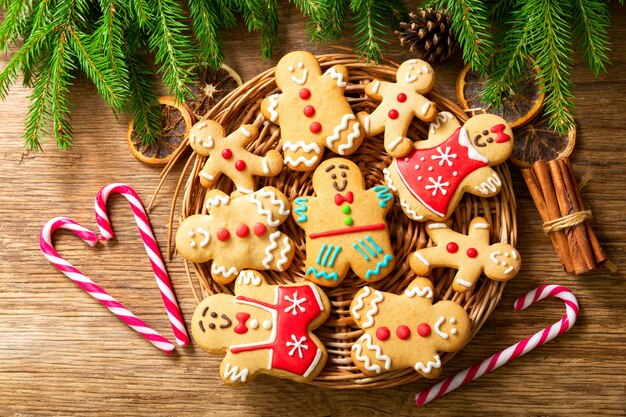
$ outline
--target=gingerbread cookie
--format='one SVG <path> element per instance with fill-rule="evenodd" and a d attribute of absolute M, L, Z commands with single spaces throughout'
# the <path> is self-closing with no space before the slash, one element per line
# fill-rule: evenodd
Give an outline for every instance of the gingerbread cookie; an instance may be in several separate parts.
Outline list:
<path fill-rule="evenodd" d="M 311 332 L 324 323 L 330 314 L 330 303 L 323 291 L 312 283 L 300 283 L 289 285 L 269 285 L 259 271 L 245 270 L 240 273 L 236 281 L 234 295 L 218 294 L 209 296 L 198 305 L 192 319 L 192 335 L 201 348 L 212 354 L 227 354 L 220 365 L 220 375 L 225 382 L 232 385 L 244 385 L 257 374 L 267 374 L 301 382 L 313 380 L 324 367 L 327 357 L 326 348 Z"/>
<path fill-rule="evenodd" d="M 383 170 L 387 184 L 399 197 L 401 206 L 406 215 L 415 221 L 430 220 L 445 220 L 451 215 L 465 192 L 484 197 L 492 196 L 498 193 L 502 184 L 498 175 L 491 167 L 506 161 L 513 149 L 513 132 L 504 119 L 494 115 L 482 114 L 472 117 L 462 126 L 450 113 L 442 112 L 430 126 L 428 140 L 414 142 L 414 149 L 403 158 L 394 158 L 390 166 Z"/>
<path fill-rule="evenodd" d="M 336 65 L 330 68 L 322 75 L 320 66 L 315 56 L 307 52 L 297 51 L 286 55 L 277 63 L 275 76 L 276 84 L 283 94 L 274 94 L 264 100 L 261 106 L 261 112 L 267 119 L 280 126 L 282 146 L 285 164 L 295 171 L 312 171 L 321 161 L 325 147 L 341 155 L 349 155 L 359 147 L 364 137 L 364 132 L 344 95 L 344 91 L 348 80 L 348 70 L 342 65 Z"/>
<path fill-rule="evenodd" d="M 437 112 L 435 104 L 423 96 L 431 90 L 434 85 L 435 79 L 434 73 L 430 65 L 424 61 L 417 59 L 411 59 L 401 64 L 397 71 L 396 77 L 397 83 L 374 80 L 366 86 L 365 93 L 372 99 L 381 102 L 372 114 L 361 112 L 357 115 L 364 127 L 367 137 L 372 137 L 384 132 L 384 143 L 385 149 L 392 157 L 403 157 L 413 149 L 412 141 L 406 137 L 409 126 L 414 116 L 424 121 L 429 122 L 435 118 Z"/>
<path fill-rule="evenodd" d="M 246 268 L 283 271 L 291 264 L 295 251 L 295 246 L 292 240 L 277 229 L 290 213 L 288 200 L 280 191 L 273 187 L 265 187 L 253 193 L 233 199 L 220 190 L 212 190 L 207 193 L 206 204 L 208 215 L 200 214 L 192 215 L 183 221 L 176 234 L 176 249 L 186 259 L 195 263 L 201 263 L 213 260 L 210 270 L 214 280 L 222 284 L 226 284 L 234 280 L 240 270 Z"/>
<path fill-rule="evenodd" d="M 426 225 L 426 231 L 436 246 L 417 250 L 410 258 L 409 263 L 411 268 L 417 275 L 424 276 L 428 275 L 434 267 L 450 267 L 458 269 L 454 279 L 452 287 L 454 291 L 461 292 L 472 289 L 482 272 L 490 279 L 498 281 L 507 281 L 513 278 L 519 272 L 521 265 L 521 258 L 513 246 L 505 243 L 496 243 L 490 246 L 489 237 L 491 228 L 484 218 L 476 217 L 470 222 L 468 235 L 463 235 L 452 230 L 444 223 L 437 223 L 431 222 Z"/>
<path fill-rule="evenodd" d="M 441 373 L 442 363 L 438 352 L 452 352 L 460 350 L 470 339 L 471 329 L 469 316 L 462 307 L 451 301 L 439 301 L 433 305 L 434 291 L 433 286 L 427 278 L 417 277 L 401 295 L 383 292 L 366 287 L 362 288 L 355 296 L 350 307 L 350 313 L 357 326 L 363 329 L 364 333 L 352 347 L 351 356 L 357 367 L 366 375 L 374 375 L 389 371 L 413 368 L 425 378 L 436 378 Z"/>
<path fill-rule="evenodd" d="M 209 157 L 199 175 L 201 184 L 205 187 L 211 187 L 219 181 L 220 176 L 224 174 L 232 180 L 236 188 L 234 195 L 249 194 L 256 190 L 254 176 L 264 176 L 269 177 L 278 175 L 282 169 L 283 161 L 278 151 L 270 150 L 263 156 L 258 156 L 246 150 L 245 146 L 255 140 L 258 135 L 258 129 L 253 125 L 243 125 L 226 137 L 222 126 L 217 122 L 210 120 L 205 120 L 193 125 L 189 135 L 189 142 L 194 151 L 200 155 Z"/>
<path fill-rule="evenodd" d="M 339 285 L 351 267 L 357 276 L 369 282 L 377 281 L 383 278 L 393 269 L 395 262 L 391 247 L 389 233 L 384 217 L 393 205 L 393 196 L 387 186 L 380 185 L 366 191 L 363 176 L 357 165 L 347 159 L 334 158 L 324 161 L 314 172 L 312 182 L 316 196 L 297 197 L 293 202 L 294 210 L 292 214 L 298 225 L 306 231 L 306 252 L 305 273 L 307 278 L 320 285 L 331 287 Z"/>

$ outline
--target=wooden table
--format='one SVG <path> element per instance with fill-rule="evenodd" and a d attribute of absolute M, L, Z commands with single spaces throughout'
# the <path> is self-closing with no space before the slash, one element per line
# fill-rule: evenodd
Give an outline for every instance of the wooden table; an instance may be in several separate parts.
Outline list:
<path fill-rule="evenodd" d="M 51 217 L 65 214 L 94 229 L 93 200 L 101 185 L 116 181 L 130 183 L 147 202 L 158 182 L 159 170 L 141 165 L 128 152 L 125 137 L 127 118 L 117 119 L 97 97 L 93 86 L 81 78 L 72 89 L 75 146 L 69 151 L 59 151 L 52 142 L 45 145 L 43 154 L 24 151 L 21 137 L 29 90 L 15 85 L 8 100 L 0 104 L 0 135 L 3 145 L 0 167 L 0 222 L 2 257 L 0 272 L 0 415 L 90 415 L 94 414 L 191 416 L 206 415 L 415 415 L 414 394 L 432 383 L 424 381 L 392 389 L 372 391 L 340 391 L 313 387 L 265 377 L 240 390 L 226 387 L 219 379 L 217 370 L 221 359 L 191 347 L 169 357 L 161 354 L 45 261 L 39 250 L 38 237 L 42 225 Z M 626 409 L 626 333 L 624 329 L 626 282 L 626 217 L 623 210 L 626 193 L 625 143 L 626 119 L 626 8 L 615 6 L 611 36 L 614 42 L 609 73 L 594 79 L 581 62 L 577 62 L 574 75 L 579 135 L 573 158 L 577 175 L 593 174 L 582 195 L 594 214 L 593 225 L 610 259 L 623 270 L 612 276 L 605 270 L 578 277 L 563 272 L 520 175 L 513 169 L 518 204 L 519 250 L 524 260 L 523 272 L 507 286 L 501 302 L 476 338 L 444 369 L 444 375 L 452 375 L 559 319 L 565 310 L 560 301 L 545 301 L 521 313 L 512 309 L 514 299 L 541 284 L 556 283 L 570 287 L 578 297 L 582 311 L 576 326 L 568 334 L 424 408 L 419 412 L 434 415 L 502 414 L 529 415 L 623 415 Z M 110 205 L 118 239 L 91 251 L 67 233 L 61 233 L 57 247 L 135 312 L 169 337 L 171 332 L 126 201 L 115 197 Z M 302 47 L 318 53 L 333 51 L 330 47 L 307 44 L 301 17 L 290 4 L 282 9 L 280 40 L 274 59 L 263 62 L 258 53 L 259 36 L 247 36 L 240 27 L 224 36 L 227 61 L 246 79 L 275 64 L 282 54 Z M 179 258 L 168 264 L 184 315 L 189 319 L 196 305 Z M 150 215 L 158 238 L 164 247 L 169 203 L 177 175 L 172 175 Z M 438 88 L 454 97 L 454 79 L 462 64 L 458 60 L 436 67 Z M 388 56 L 399 61 L 406 57 L 394 46 Z M 0 69 L 6 65 L 9 56 L 0 55 Z"/>

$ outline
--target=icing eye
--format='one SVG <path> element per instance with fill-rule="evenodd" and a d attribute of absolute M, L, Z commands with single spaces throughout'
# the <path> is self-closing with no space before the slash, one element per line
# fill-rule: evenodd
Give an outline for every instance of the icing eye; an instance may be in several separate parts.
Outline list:
<path fill-rule="evenodd" d="M 215 329 L 215 324 L 213 323 L 209 323 L 208 327 L 211 329 Z"/>
<path fill-rule="evenodd" d="M 211 316 L 212 318 L 216 318 L 217 317 L 217 313 L 215 312 L 211 312 Z"/>
<path fill-rule="evenodd" d="M 302 69 L 304 66 L 305 65 L 301 62 L 298 63 L 298 68 Z"/>
<path fill-rule="evenodd" d="M 294 67 L 293 66 L 289 66 L 288 69 L 289 72 L 293 72 L 294 71 Z"/>
<path fill-rule="evenodd" d="M 344 178 L 347 176 L 346 172 L 341 172 L 341 177 Z"/>
<path fill-rule="evenodd" d="M 196 242 L 192 241 L 189 243 L 189 245 L 191 248 L 195 248 L 196 246 Z"/>
<path fill-rule="evenodd" d="M 489 133 L 488 130 L 483 130 L 482 133 L 482 135 L 486 136 L 490 134 Z"/>
<path fill-rule="evenodd" d="M 194 231 L 189 231 L 188 234 L 189 237 L 194 237 L 194 233 L 195 235 Z"/>
<path fill-rule="evenodd" d="M 332 179 L 336 179 L 336 174 L 332 173 L 331 176 Z"/>
<path fill-rule="evenodd" d="M 415 68 L 412 66 L 410 66 L 408 67 L 409 71 L 411 71 Z"/>
<path fill-rule="evenodd" d="M 493 138 L 489 137 L 486 139 L 487 144 L 488 143 L 492 143 L 493 142 Z"/>
<path fill-rule="evenodd" d="M 453 335 L 457 334 L 457 330 L 456 328 L 452 328 L 450 331 L 451 334 Z"/>

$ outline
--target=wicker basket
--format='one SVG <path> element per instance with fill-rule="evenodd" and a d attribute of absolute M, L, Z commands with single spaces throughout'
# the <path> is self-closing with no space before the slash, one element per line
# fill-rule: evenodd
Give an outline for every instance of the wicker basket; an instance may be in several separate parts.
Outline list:
<path fill-rule="evenodd" d="M 332 306 L 332 312 L 327 322 L 315 332 L 327 348 L 329 357 L 325 369 L 311 384 L 341 389 L 350 388 L 384 388 L 412 382 L 421 377 L 412 369 L 386 373 L 373 377 L 366 377 L 353 365 L 350 354 L 351 345 L 364 333 L 354 325 L 349 313 L 349 306 L 354 295 L 365 283 L 350 273 L 339 287 L 327 290 Z M 265 120 L 259 110 L 263 98 L 277 91 L 273 68 L 260 74 L 231 93 L 213 107 L 205 117 L 218 121 L 229 132 L 238 128 L 240 124 L 254 122 L 261 131 L 259 137 L 247 148 L 260 155 L 271 149 L 279 148 L 280 132 L 278 128 Z M 516 206 L 508 168 L 503 165 L 495 168 L 503 181 L 503 189 L 496 197 L 487 199 L 466 195 L 451 218 L 453 229 L 466 233 L 469 222 L 475 216 L 483 216 L 492 226 L 492 240 L 516 244 Z M 387 218 L 391 235 L 391 240 L 397 260 L 395 268 L 389 276 L 371 286 L 386 292 L 401 293 L 416 276 L 408 267 L 407 257 L 416 250 L 430 244 L 423 224 L 410 220 L 397 204 Z M 436 289 L 436 300 L 451 300 L 463 306 L 471 318 L 473 335 L 477 332 L 498 303 L 505 284 L 481 278 L 473 290 L 459 294 L 450 289 L 455 270 L 439 268 L 431 276 Z M 388 62 L 383 65 L 370 65 L 352 55 L 333 54 L 317 56 L 323 69 L 341 63 L 349 69 L 350 81 L 346 89 L 346 95 L 355 113 L 362 110 L 373 111 L 376 105 L 364 95 L 364 85 L 374 78 L 395 81 L 396 63 Z M 200 185 L 198 174 L 206 159 L 193 153 L 188 159 L 181 175 L 172 205 L 172 217 L 182 190 L 182 212 L 179 220 L 204 211 L 204 200 L 207 190 Z M 392 160 L 384 151 L 382 139 L 366 139 L 357 152 L 349 157 L 361 167 L 368 188 L 384 183 L 382 171 Z M 281 227 L 292 238 L 298 247 L 293 263 L 286 272 L 265 271 L 270 283 L 286 283 L 304 280 L 305 236 L 303 231 L 290 217 Z M 285 169 L 278 177 L 260 179 L 259 187 L 271 185 L 279 189 L 289 198 L 312 194 L 311 173 L 301 173 Z M 210 264 L 185 263 L 196 299 L 220 292 L 232 294 L 233 285 L 224 286 L 212 281 L 210 274 Z M 464 122 L 468 116 L 455 104 L 433 89 L 429 96 L 437 105 L 439 110 L 448 110 Z M 428 126 L 415 118 L 408 135 L 414 139 L 426 137 Z M 186 155 L 188 144 L 179 150 L 164 172 L 165 176 L 176 161 Z M 232 190 L 232 183 L 225 176 L 216 186 L 229 194 Z M 454 355 L 446 353 L 440 356 L 445 364 Z M 327 150 L 326 157 L 336 156 Z M 171 253 L 171 232 L 168 247 Z"/>

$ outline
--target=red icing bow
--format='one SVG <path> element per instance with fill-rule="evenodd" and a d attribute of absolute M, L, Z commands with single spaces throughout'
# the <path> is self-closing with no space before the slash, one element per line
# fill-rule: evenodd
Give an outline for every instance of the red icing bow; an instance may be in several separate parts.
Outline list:
<path fill-rule="evenodd" d="M 353 193 L 350 191 L 343 196 L 339 193 L 335 195 L 335 204 L 339 206 L 343 203 L 345 202 L 349 203 L 353 203 Z"/>
<path fill-rule="evenodd" d="M 495 140 L 496 143 L 501 143 L 509 141 L 511 138 L 508 134 L 504 133 L 505 125 L 503 124 L 499 124 L 494 126 L 490 129 L 490 132 L 495 133 L 497 133 L 497 136 Z"/>

